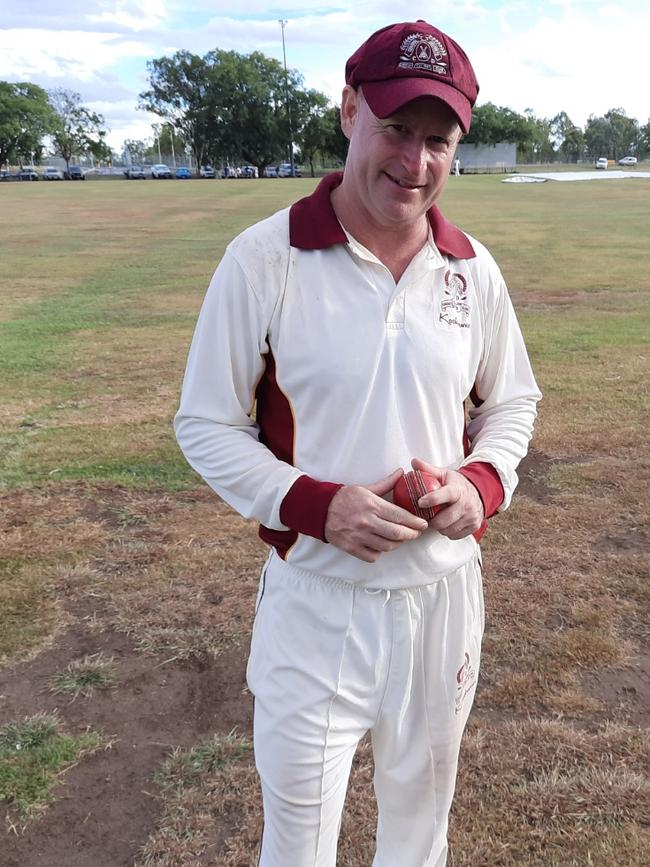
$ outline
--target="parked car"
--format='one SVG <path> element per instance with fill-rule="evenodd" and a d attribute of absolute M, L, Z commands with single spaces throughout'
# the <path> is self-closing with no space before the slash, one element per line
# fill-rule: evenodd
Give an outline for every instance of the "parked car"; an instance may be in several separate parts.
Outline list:
<path fill-rule="evenodd" d="M 277 170 L 275 166 L 269 165 L 264 170 L 264 176 L 267 178 L 278 178 Z"/>
<path fill-rule="evenodd" d="M 214 168 L 209 165 L 205 166 L 201 166 L 200 171 L 200 178 L 215 178 L 216 174 Z"/>
<path fill-rule="evenodd" d="M 9 170 L 0 170 L 0 182 L 8 182 L 14 180 L 16 176 L 12 174 Z"/>
<path fill-rule="evenodd" d="M 246 178 L 258 178 L 258 170 L 256 166 L 246 165 L 241 167 L 241 177 Z"/>
<path fill-rule="evenodd" d="M 157 179 L 168 179 L 172 178 L 172 172 L 170 168 L 165 164 L 154 164 L 151 169 L 151 174 L 152 178 Z"/>
<path fill-rule="evenodd" d="M 605 157 L 601 157 L 596 160 L 596 164 L 595 165 L 596 169 L 605 169 L 605 171 L 608 167 L 608 159 Z"/>
<path fill-rule="evenodd" d="M 229 179 L 236 178 L 241 175 L 241 171 L 239 168 L 228 165 L 223 167 L 221 172 L 222 178 Z"/>
<path fill-rule="evenodd" d="M 22 181 L 39 181 L 39 174 L 34 166 L 24 166 L 18 173 L 18 179 Z"/>
<path fill-rule="evenodd" d="M 138 165 L 132 165 L 124 170 L 124 174 L 127 179 L 145 179 L 145 173 L 142 167 Z"/>
<path fill-rule="evenodd" d="M 85 171 L 80 166 L 74 165 L 70 165 L 67 170 L 64 171 L 64 178 L 67 180 L 80 180 L 84 181 L 86 177 Z"/>
<path fill-rule="evenodd" d="M 285 177 L 301 177 L 301 172 L 294 166 L 292 171 L 291 163 L 281 163 L 277 168 L 277 176 L 282 178 Z"/>
<path fill-rule="evenodd" d="M 192 175 L 190 169 L 186 167 L 177 167 L 175 173 L 175 177 L 178 179 L 191 179 Z"/>
<path fill-rule="evenodd" d="M 63 172 L 55 167 L 47 166 L 43 171 L 43 180 L 50 180 L 52 181 L 63 180 L 64 177 Z"/>
<path fill-rule="evenodd" d="M 631 156 L 626 156 L 618 160 L 618 164 L 622 166 L 633 166 L 637 164 L 637 157 Z"/>

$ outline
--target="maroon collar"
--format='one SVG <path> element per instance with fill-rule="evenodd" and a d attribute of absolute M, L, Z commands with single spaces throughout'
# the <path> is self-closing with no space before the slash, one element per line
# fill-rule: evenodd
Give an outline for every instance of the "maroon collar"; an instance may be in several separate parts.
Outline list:
<path fill-rule="evenodd" d="M 343 176 L 342 172 L 334 172 L 324 177 L 311 195 L 294 203 L 290 210 L 290 245 L 303 250 L 323 249 L 341 243 L 348 243 L 348 237 L 338 221 L 330 200 L 330 192 L 340 184 Z M 466 259 L 475 257 L 475 252 L 467 236 L 459 229 L 444 218 L 435 204 L 427 213 L 436 246 L 440 252 L 458 259 Z"/>

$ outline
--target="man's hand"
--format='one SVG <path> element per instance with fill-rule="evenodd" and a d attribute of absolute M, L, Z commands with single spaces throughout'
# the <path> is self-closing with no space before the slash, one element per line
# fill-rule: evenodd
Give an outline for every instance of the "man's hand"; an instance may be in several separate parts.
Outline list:
<path fill-rule="evenodd" d="M 331 501 L 325 524 L 325 537 L 327 541 L 346 552 L 366 562 L 375 562 L 382 553 L 393 550 L 405 542 L 416 539 L 427 527 L 426 521 L 383 499 L 384 495 L 391 491 L 403 472 L 400 468 L 379 482 L 366 486 L 345 486 L 339 489 Z"/>
<path fill-rule="evenodd" d="M 422 470 L 434 475 L 441 482 L 441 487 L 423 496 L 418 503 L 422 507 L 442 506 L 441 510 L 429 522 L 429 526 L 448 538 L 455 540 L 463 538 L 478 530 L 484 519 L 484 507 L 476 487 L 464 476 L 455 470 L 438 468 L 415 457 L 412 461 L 413 469 Z"/>

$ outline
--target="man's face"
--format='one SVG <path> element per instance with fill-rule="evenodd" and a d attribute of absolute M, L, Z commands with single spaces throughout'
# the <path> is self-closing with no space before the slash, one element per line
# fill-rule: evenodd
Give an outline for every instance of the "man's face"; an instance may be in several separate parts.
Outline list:
<path fill-rule="evenodd" d="M 460 133 L 460 128 L 455 114 L 441 101 L 425 97 L 412 101 L 390 117 L 381 120 L 372 113 L 361 92 L 345 87 L 342 104 L 342 129 L 351 142 L 345 169 L 346 180 L 368 224 L 383 227 L 405 228 L 419 226 L 422 217 L 440 195 L 450 174 L 450 168 Z"/>

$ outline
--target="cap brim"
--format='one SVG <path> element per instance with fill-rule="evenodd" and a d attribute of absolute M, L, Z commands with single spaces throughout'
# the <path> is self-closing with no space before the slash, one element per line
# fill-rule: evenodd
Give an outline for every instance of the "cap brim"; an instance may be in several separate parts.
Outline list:
<path fill-rule="evenodd" d="M 373 113 L 380 118 L 388 117 L 413 100 L 423 97 L 431 97 L 442 101 L 454 112 L 464 133 L 468 133 L 472 117 L 472 107 L 468 99 L 456 89 L 441 81 L 420 77 L 406 77 L 377 81 L 364 81 L 361 85 L 364 97 Z"/>

